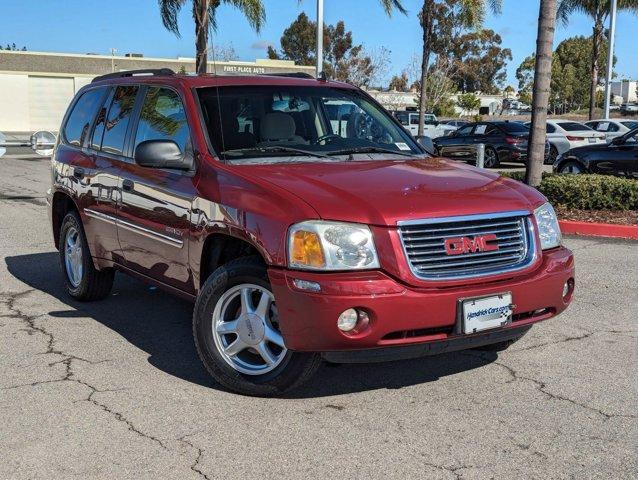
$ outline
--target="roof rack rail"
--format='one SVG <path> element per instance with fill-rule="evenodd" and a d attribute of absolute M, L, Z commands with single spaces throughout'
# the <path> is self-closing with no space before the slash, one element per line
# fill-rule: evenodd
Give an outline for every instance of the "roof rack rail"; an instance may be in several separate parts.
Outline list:
<path fill-rule="evenodd" d="M 111 79 L 138 76 L 172 76 L 176 73 L 171 69 L 167 68 L 161 68 L 159 69 L 146 69 L 132 70 L 110 73 L 93 78 L 92 83 L 104 80 Z"/>
<path fill-rule="evenodd" d="M 296 78 L 311 79 L 315 79 L 315 77 L 307 73 L 301 72 L 291 72 L 287 73 L 271 73 L 261 74 L 263 75 L 270 76 L 285 77 Z"/>

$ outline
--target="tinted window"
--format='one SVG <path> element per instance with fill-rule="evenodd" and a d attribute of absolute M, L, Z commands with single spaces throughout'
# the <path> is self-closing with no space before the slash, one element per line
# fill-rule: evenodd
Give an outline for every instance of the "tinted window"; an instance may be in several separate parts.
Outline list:
<path fill-rule="evenodd" d="M 566 131 L 576 131 L 591 130 L 589 127 L 583 124 L 575 122 L 560 122 L 559 126 Z"/>
<path fill-rule="evenodd" d="M 408 120 L 409 116 L 407 113 L 403 112 L 397 112 L 396 111 L 395 116 L 399 121 L 402 125 L 408 125 Z"/>
<path fill-rule="evenodd" d="M 472 130 L 475 127 L 472 125 L 467 125 L 469 126 L 461 127 L 461 128 L 457 130 L 459 136 L 466 136 L 471 134 Z"/>
<path fill-rule="evenodd" d="M 123 155 L 124 144 L 129 121 L 134 105 L 138 87 L 134 86 L 120 86 L 116 88 L 105 124 L 104 132 L 101 149 L 105 152 L 119 155 Z"/>
<path fill-rule="evenodd" d="M 638 122 L 632 121 L 624 121 L 622 122 L 621 122 L 624 126 L 630 129 L 638 128 Z"/>
<path fill-rule="evenodd" d="M 355 90 L 328 87 L 272 86 L 225 86 L 217 88 L 201 88 L 198 92 L 206 120 L 210 140 L 215 150 L 223 154 L 227 160 L 241 161 L 245 158 L 282 157 L 287 160 L 292 154 L 308 156 L 315 162 L 318 157 L 311 153 L 343 155 L 351 150 L 370 149 L 379 149 L 418 154 L 418 148 L 411 136 L 396 124 L 386 112 L 370 101 L 368 96 Z"/>
<path fill-rule="evenodd" d="M 524 125 L 525 124 L 514 122 L 508 122 L 500 124 L 500 126 L 505 132 L 510 133 L 525 133 L 529 132 L 529 128 Z"/>
<path fill-rule="evenodd" d="M 178 94 L 169 88 L 151 87 L 147 91 L 141 112 L 135 140 L 135 147 L 145 140 L 159 140 L 163 139 L 172 140 L 178 145 L 182 153 L 186 152 L 190 137 L 185 111 L 181 100 Z"/>
<path fill-rule="evenodd" d="M 76 102 L 64 128 L 64 136 L 69 144 L 78 146 L 82 146 L 91 126 L 92 120 L 105 91 L 105 87 L 87 90 Z"/>
<path fill-rule="evenodd" d="M 548 123 L 546 126 L 546 133 L 555 133 L 556 131 L 556 129 L 554 125 Z"/>

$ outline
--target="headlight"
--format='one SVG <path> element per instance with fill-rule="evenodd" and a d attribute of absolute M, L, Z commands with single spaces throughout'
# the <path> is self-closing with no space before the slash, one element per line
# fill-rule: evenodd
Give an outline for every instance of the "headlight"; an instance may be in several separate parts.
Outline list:
<path fill-rule="evenodd" d="M 549 203 L 545 203 L 534 211 L 534 215 L 537 223 L 541 242 L 541 247 L 543 250 L 553 248 L 559 246 L 561 243 L 561 233 L 556 214 L 551 204 Z"/>
<path fill-rule="evenodd" d="M 368 269 L 379 268 L 378 258 L 370 229 L 365 225 L 324 221 L 306 221 L 294 225 L 290 228 L 288 236 L 288 261 L 290 267 L 295 268 L 314 270 L 335 270 Z"/>

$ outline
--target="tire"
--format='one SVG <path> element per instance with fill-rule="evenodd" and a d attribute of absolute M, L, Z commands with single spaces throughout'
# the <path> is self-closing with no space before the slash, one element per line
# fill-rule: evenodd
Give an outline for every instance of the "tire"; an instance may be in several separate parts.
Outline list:
<path fill-rule="evenodd" d="M 529 330 L 529 328 L 526 330 L 517 337 L 509 340 L 492 344 L 486 345 L 479 347 L 475 348 L 475 350 L 491 352 L 500 352 L 505 350 L 515 343 L 519 341 L 522 337 L 526 335 Z"/>
<path fill-rule="evenodd" d="M 492 147 L 486 147 L 485 150 L 484 164 L 484 168 L 495 168 L 499 166 L 500 162 L 497 151 Z"/>
<path fill-rule="evenodd" d="M 559 171 L 559 173 L 564 174 L 580 174 L 584 173 L 584 170 L 581 165 L 580 165 L 576 162 L 572 161 L 568 161 L 560 166 Z"/>
<path fill-rule="evenodd" d="M 557 159 L 559 154 L 557 149 L 553 144 L 550 148 L 549 157 L 545 160 L 545 164 L 548 165 L 553 165 L 556 160 Z"/>
<path fill-rule="evenodd" d="M 320 354 L 287 351 L 279 333 L 275 301 L 268 279 L 266 268 L 260 258 L 253 256 L 233 260 L 214 271 L 204 284 L 196 301 L 193 318 L 193 333 L 197 352 L 206 369 L 217 382 L 231 391 L 246 395 L 265 397 L 280 395 L 299 386 L 311 378 L 321 363 Z M 270 357 L 270 364 L 265 360 Z"/>
<path fill-rule="evenodd" d="M 79 301 L 91 301 L 103 299 L 110 294 L 114 278 L 114 269 L 108 269 L 100 271 L 95 269 L 81 221 L 77 212 L 72 211 L 64 217 L 60 230 L 59 241 L 59 254 L 60 264 L 68 294 Z"/>

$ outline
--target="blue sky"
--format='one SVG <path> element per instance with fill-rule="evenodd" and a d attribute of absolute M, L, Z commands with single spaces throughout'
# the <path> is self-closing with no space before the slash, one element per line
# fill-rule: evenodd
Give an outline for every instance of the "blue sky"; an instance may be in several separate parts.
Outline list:
<path fill-rule="evenodd" d="M 194 56 L 194 32 L 189 8 L 185 8 L 180 21 L 181 38 L 177 38 L 162 26 L 156 0 L 31 0 L 0 0 L 0 43 L 13 42 L 34 51 L 86 53 L 90 52 L 107 54 L 111 47 L 117 48 L 119 54 L 137 52 L 156 57 Z M 403 0 L 409 12 L 407 17 L 396 13 L 389 20 L 384 14 L 377 0 L 325 0 L 325 18 L 328 23 L 344 20 L 348 29 L 352 30 L 355 41 L 369 48 L 387 47 L 391 52 L 392 63 L 390 73 L 399 72 L 408 64 L 412 55 L 421 51 L 420 29 L 416 16 L 421 4 L 421 0 Z M 232 44 L 242 61 L 266 57 L 265 47 L 269 42 L 278 45 L 282 31 L 302 11 L 306 11 L 312 19 L 315 15 L 315 1 L 309 0 L 264 0 L 267 11 L 267 22 L 260 34 L 256 34 L 236 10 L 228 6 L 221 6 L 218 15 L 218 31 L 215 38 L 218 43 Z M 503 46 L 512 49 L 513 59 L 508 66 L 509 82 L 516 86 L 514 71 L 522 60 L 534 50 L 537 24 L 538 0 L 503 0 L 503 10 L 500 16 L 489 16 L 484 27 L 493 29 L 503 36 Z M 617 73 L 624 78 L 638 78 L 638 51 L 632 38 L 638 18 L 627 14 L 620 14 L 617 25 Z M 555 42 L 574 35 L 590 35 L 592 22 L 584 16 L 573 16 L 568 27 L 558 26 Z"/>

